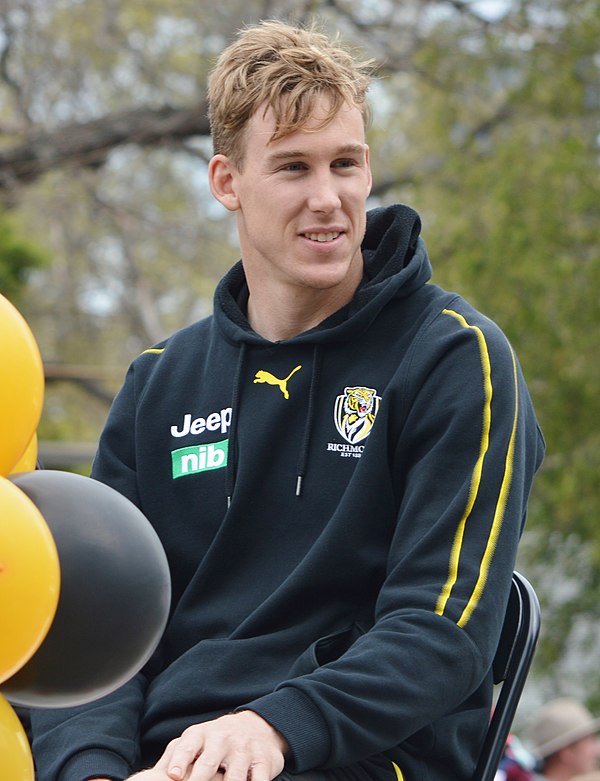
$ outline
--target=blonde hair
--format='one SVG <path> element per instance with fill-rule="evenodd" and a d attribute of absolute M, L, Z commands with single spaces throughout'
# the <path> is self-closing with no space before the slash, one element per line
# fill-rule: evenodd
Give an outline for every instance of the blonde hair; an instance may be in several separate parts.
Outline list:
<path fill-rule="evenodd" d="M 332 41 L 313 26 L 309 29 L 276 21 L 264 21 L 257 25 L 241 30 L 235 40 L 221 54 L 208 79 L 208 96 L 209 116 L 214 152 L 227 155 L 239 169 L 244 157 L 244 131 L 249 120 L 261 105 L 271 109 L 275 117 L 275 129 L 271 140 L 282 138 L 303 127 L 309 119 L 317 99 L 323 95 L 331 99 L 328 114 L 315 130 L 327 126 L 345 103 L 360 110 L 366 127 L 370 118 L 367 95 L 372 73 L 372 61 L 360 62 L 336 40 Z"/>

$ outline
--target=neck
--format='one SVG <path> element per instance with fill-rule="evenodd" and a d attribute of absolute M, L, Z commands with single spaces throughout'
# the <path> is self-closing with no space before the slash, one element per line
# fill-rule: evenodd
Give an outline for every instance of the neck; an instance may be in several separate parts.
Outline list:
<path fill-rule="evenodd" d="M 353 298 L 358 282 L 349 290 L 333 290 L 295 289 L 284 291 L 278 290 L 273 296 L 268 287 L 259 286 L 256 290 L 249 283 L 250 293 L 248 301 L 248 320 L 254 331 L 270 341 L 274 342 L 289 339 L 313 328 L 349 302 Z"/>
<path fill-rule="evenodd" d="M 245 268 L 249 293 L 248 302 L 248 321 L 256 333 L 273 342 L 280 342 L 310 330 L 351 301 L 362 278 L 363 264 L 361 258 L 342 282 L 331 287 L 320 288 L 312 286 L 283 284 L 272 277 L 266 279 L 263 274 L 255 278 L 250 269 Z"/>
<path fill-rule="evenodd" d="M 335 302 L 329 298 L 325 301 L 312 290 L 310 301 L 304 302 L 299 299 L 304 297 L 289 297 L 293 300 L 284 301 L 280 291 L 278 296 L 273 298 L 261 295 L 262 291 L 255 293 L 251 292 L 248 301 L 248 320 L 255 332 L 272 342 L 278 342 L 289 339 L 313 328 L 347 303 L 351 297 Z"/>

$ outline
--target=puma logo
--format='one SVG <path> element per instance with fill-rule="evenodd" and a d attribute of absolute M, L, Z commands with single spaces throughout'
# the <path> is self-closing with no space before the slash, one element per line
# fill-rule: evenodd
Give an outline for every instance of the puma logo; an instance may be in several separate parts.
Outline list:
<path fill-rule="evenodd" d="M 287 389 L 287 384 L 294 373 L 300 370 L 303 366 L 297 365 L 285 379 L 279 379 L 269 372 L 264 370 L 257 371 L 253 383 L 266 383 L 272 385 L 278 386 L 282 393 L 285 399 L 289 399 L 289 393 Z"/>

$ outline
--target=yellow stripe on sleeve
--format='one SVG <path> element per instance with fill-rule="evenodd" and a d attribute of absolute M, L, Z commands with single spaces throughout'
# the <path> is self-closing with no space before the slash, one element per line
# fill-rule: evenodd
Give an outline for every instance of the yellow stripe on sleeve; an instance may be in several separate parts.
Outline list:
<path fill-rule="evenodd" d="M 464 627 L 470 618 L 480 598 L 486 583 L 490 565 L 504 517 L 508 495 L 513 475 L 514 453 L 519 406 L 519 400 L 516 362 L 514 354 L 511 349 L 515 394 L 515 408 L 511 433 L 506 455 L 503 479 L 488 541 L 482 560 L 478 579 L 471 597 L 458 622 L 458 626 Z"/>
<path fill-rule="evenodd" d="M 392 761 L 392 765 L 394 769 L 396 775 L 397 781 L 404 781 L 404 778 L 402 772 L 399 767 L 396 763 Z"/>
<path fill-rule="evenodd" d="M 464 513 L 457 528 L 451 551 L 448 578 L 440 594 L 435 611 L 439 615 L 443 615 L 453 587 L 457 579 L 459 562 L 466 524 L 476 501 L 480 486 L 484 460 L 489 444 L 489 437 L 491 426 L 491 405 L 493 392 L 491 378 L 491 364 L 485 338 L 480 328 L 470 325 L 463 316 L 452 310 L 444 309 L 443 313 L 455 318 L 464 328 L 472 329 L 476 334 L 480 351 L 483 374 L 484 396 L 483 419 L 483 425 L 478 458 L 473 470 L 468 498 Z M 468 603 L 471 604 L 473 595 Z"/>
<path fill-rule="evenodd" d="M 163 350 L 166 348 L 150 348 L 145 350 L 140 354 L 160 354 L 165 351 Z"/>
<path fill-rule="evenodd" d="M 450 556 L 448 579 L 444 585 L 436 606 L 436 613 L 442 616 L 458 575 L 458 566 L 467 521 L 473 509 L 481 483 L 483 464 L 489 445 L 492 416 L 492 375 L 490 358 L 484 334 L 477 326 L 470 325 L 462 315 L 450 309 L 443 309 L 444 313 L 456 319 L 463 328 L 470 328 L 476 333 L 481 357 L 484 390 L 483 425 L 478 457 L 473 471 L 467 504 L 463 515 L 457 528 Z M 489 536 L 479 569 L 479 576 L 468 602 L 458 622 L 458 626 L 465 627 L 478 603 L 486 583 L 491 561 L 502 525 L 513 473 L 515 443 L 519 410 L 519 393 L 515 355 L 511 348 L 515 397 L 515 408 L 511 432 L 504 464 L 504 472 Z"/>

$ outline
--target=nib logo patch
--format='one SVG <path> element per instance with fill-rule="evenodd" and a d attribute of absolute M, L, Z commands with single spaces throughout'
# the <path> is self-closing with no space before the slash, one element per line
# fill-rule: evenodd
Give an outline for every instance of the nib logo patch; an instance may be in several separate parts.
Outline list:
<path fill-rule="evenodd" d="M 220 442 L 197 445 L 177 449 L 171 452 L 172 462 L 172 475 L 173 479 L 212 470 L 223 468 L 227 465 L 229 441 L 227 439 Z"/>

